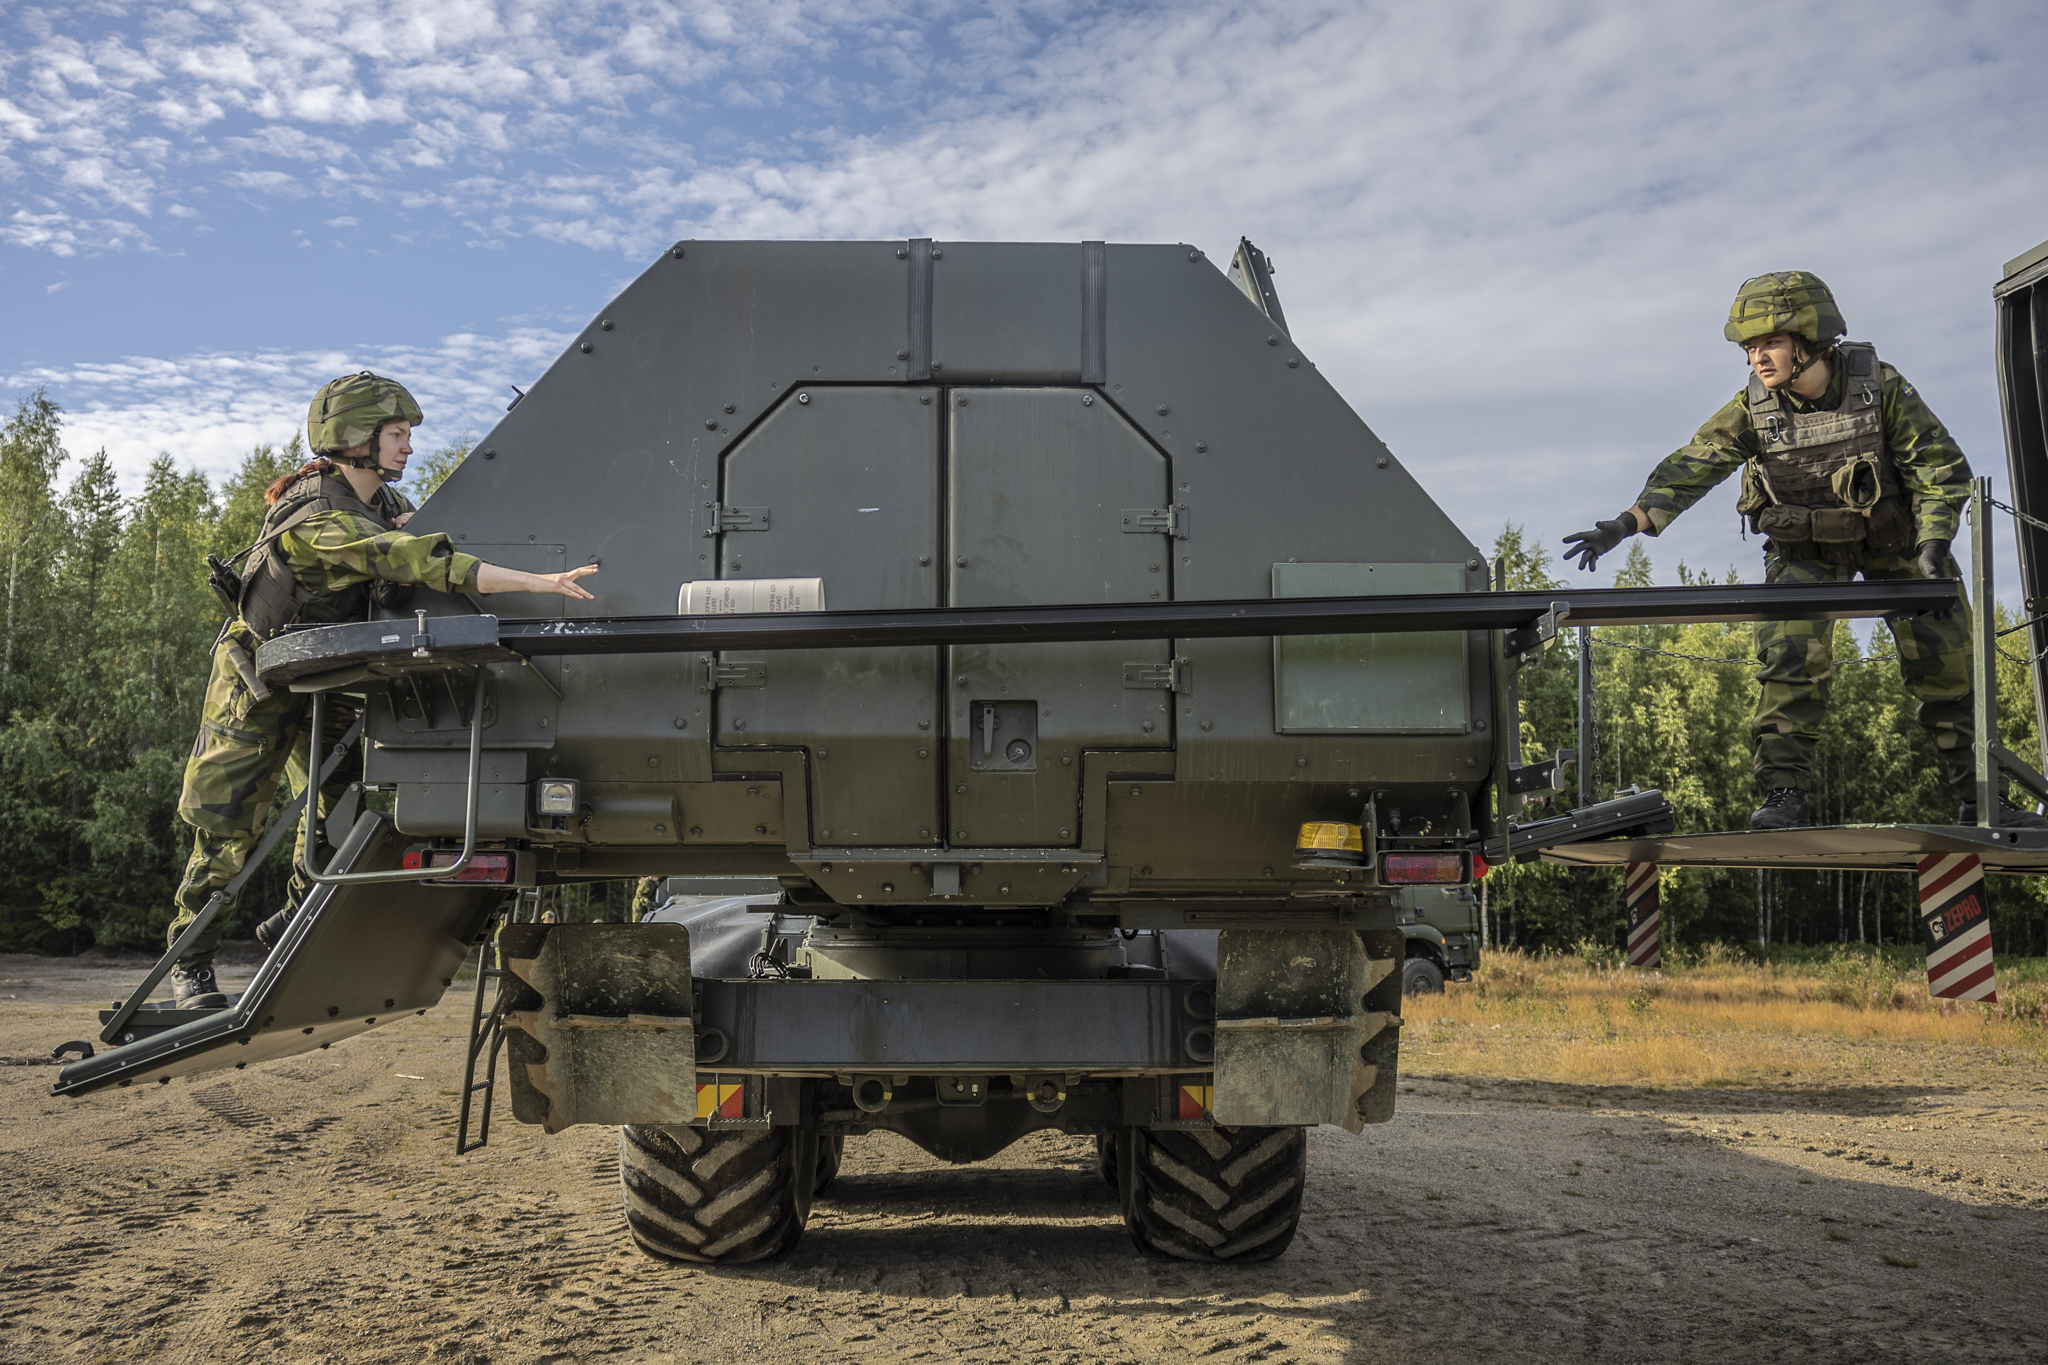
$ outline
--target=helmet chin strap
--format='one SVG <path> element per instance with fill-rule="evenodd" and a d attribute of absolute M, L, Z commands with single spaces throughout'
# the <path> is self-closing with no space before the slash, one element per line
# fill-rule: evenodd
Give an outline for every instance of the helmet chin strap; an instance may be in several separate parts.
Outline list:
<path fill-rule="evenodd" d="M 390 484 L 400 482 L 404 476 L 402 470 L 393 470 L 383 465 L 381 455 L 373 454 L 354 456 L 338 453 L 326 457 L 335 463 L 353 469 L 375 471 L 383 483 Z"/>
<path fill-rule="evenodd" d="M 1802 338 L 1794 336 L 1793 343 L 1796 359 L 1786 382 L 1788 386 L 1797 381 L 1801 375 L 1822 357 L 1822 348 L 1811 346 Z"/>

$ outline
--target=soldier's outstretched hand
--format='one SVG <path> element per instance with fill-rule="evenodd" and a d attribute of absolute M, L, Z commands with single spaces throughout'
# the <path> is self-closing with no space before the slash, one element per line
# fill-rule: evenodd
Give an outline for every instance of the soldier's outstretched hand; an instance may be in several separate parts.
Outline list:
<path fill-rule="evenodd" d="M 557 573 L 536 575 L 550 586 L 540 590 L 580 600 L 592 600 L 594 595 L 579 585 L 577 580 L 599 573 L 599 566 L 592 564 Z"/>
<path fill-rule="evenodd" d="M 581 600 L 592 600 L 594 595 L 579 585 L 578 580 L 597 573 L 600 567 L 593 564 L 555 573 L 541 574 L 509 569 L 488 563 L 483 563 L 478 566 L 477 589 L 480 593 L 526 592 L 547 595 L 558 595 Z"/>
<path fill-rule="evenodd" d="M 1578 557 L 1578 567 L 1585 571 L 1592 571 L 1600 557 L 1617 546 L 1620 542 L 1638 531 L 1633 511 L 1628 511 L 1613 519 L 1598 522 L 1593 530 L 1576 532 L 1564 537 L 1567 559 Z"/>

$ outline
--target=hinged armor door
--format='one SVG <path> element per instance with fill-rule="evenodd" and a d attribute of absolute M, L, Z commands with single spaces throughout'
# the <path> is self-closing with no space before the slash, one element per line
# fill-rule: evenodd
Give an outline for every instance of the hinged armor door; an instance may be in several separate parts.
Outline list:
<path fill-rule="evenodd" d="M 1124 534 L 1127 511 L 1171 507 L 1169 462 L 1100 395 L 1080 388 L 948 389 L 949 601 L 959 606 L 1171 601 L 1175 540 L 1170 522 L 1144 533 Z M 954 646 L 949 650 L 947 723 L 948 843 L 964 847 L 1076 847 L 1083 750 L 1169 747 L 1175 694 L 1157 687 L 1126 687 L 1127 669 L 1167 670 L 1171 646 L 1165 641 Z M 1008 713 L 1027 702 L 1036 704 L 1035 735 L 1025 735 Z"/>
<path fill-rule="evenodd" d="M 800 386 L 724 462 L 725 504 L 766 510 L 765 528 L 721 535 L 720 579 L 822 578 L 826 610 L 939 606 L 938 390 L 922 388 Z M 811 845 L 913 846 L 937 842 L 940 836 L 937 647 L 723 653 L 714 702 L 719 746 L 804 747 L 811 757 Z"/>

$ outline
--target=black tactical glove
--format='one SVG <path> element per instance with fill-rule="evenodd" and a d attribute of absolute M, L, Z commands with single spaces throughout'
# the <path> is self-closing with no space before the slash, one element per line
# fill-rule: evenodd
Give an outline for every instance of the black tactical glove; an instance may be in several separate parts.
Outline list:
<path fill-rule="evenodd" d="M 1917 566 L 1920 576 L 1927 579 L 1948 578 L 1947 565 L 1951 542 L 1947 540 L 1937 539 L 1920 542 L 1917 549 Z"/>
<path fill-rule="evenodd" d="M 1567 560 L 1578 556 L 1580 569 L 1591 572 L 1600 557 L 1638 530 L 1634 513 L 1630 509 L 1615 519 L 1597 522 L 1595 530 L 1572 533 L 1564 538 Z"/>

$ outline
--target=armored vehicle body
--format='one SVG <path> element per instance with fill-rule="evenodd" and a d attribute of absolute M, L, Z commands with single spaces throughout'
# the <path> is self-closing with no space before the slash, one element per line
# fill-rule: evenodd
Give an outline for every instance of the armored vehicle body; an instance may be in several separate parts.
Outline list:
<path fill-rule="evenodd" d="M 76 1094 L 321 1048 L 440 998 L 475 943 L 488 943 L 471 1054 L 487 1123 L 501 1043 L 514 1118 L 544 1127 L 619 1125 L 626 1222 L 646 1249 L 710 1263 L 772 1256 L 794 1244 L 846 1141 L 893 1130 L 949 1161 L 978 1161 L 1036 1128 L 1092 1137 L 1135 1242 L 1150 1253 L 1225 1262 L 1276 1256 L 1294 1235 L 1310 1125 L 1359 1131 L 1394 1114 L 1409 887 L 1468 887 L 1484 864 L 1564 840 L 1671 827 L 1654 792 L 1516 829 L 1516 801 L 1555 778 L 1514 764 L 1511 685 L 1560 623 L 1749 618 L 1757 607 L 1726 587 L 1541 594 L 1496 592 L 1483 558 L 1290 337 L 1264 258 L 1246 242 L 1226 271 L 1186 245 L 937 243 L 679 242 L 597 315 L 414 518 L 496 564 L 539 571 L 599 563 L 598 600 L 510 599 L 500 620 L 470 601 L 421 591 L 407 614 L 283 633 L 258 652 L 264 680 L 315 694 L 311 758 L 328 756 L 322 697 L 365 695 L 366 787 L 389 796 L 389 814 L 344 801 L 309 861 L 318 886 L 248 990 L 201 1019 L 117 1010 L 102 1037 L 122 1045 L 64 1068 L 58 1090 Z M 539 924 L 520 908 L 544 885 L 647 876 L 756 879 L 751 894 L 671 906 L 642 924 Z M 1933 584 L 1776 589 L 1775 612 L 1859 616 L 1953 597 Z"/>

